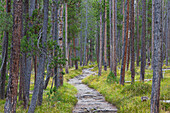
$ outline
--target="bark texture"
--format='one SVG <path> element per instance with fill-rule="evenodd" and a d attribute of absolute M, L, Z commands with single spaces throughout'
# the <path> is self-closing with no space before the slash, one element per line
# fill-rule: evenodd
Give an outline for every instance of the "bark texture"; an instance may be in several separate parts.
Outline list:
<path fill-rule="evenodd" d="M 10 74 L 8 86 L 9 86 L 7 93 L 6 104 L 5 102 L 4 112 L 7 113 L 16 113 L 17 96 L 18 83 L 19 67 L 20 50 L 20 41 L 22 37 L 22 4 L 23 6 L 22 0 L 14 0 L 13 5 L 13 23 L 12 40 L 11 57 L 10 70 Z"/>
<path fill-rule="evenodd" d="M 153 79 L 152 86 L 151 103 L 151 113 L 159 113 L 159 103 L 160 89 L 161 73 L 161 67 L 162 63 L 161 58 L 161 54 L 162 38 L 162 27 L 161 16 L 162 14 L 161 9 L 162 1 L 160 0 L 154 0 L 155 3 L 154 8 L 154 13 L 155 11 L 154 16 L 154 46 L 153 63 Z"/>

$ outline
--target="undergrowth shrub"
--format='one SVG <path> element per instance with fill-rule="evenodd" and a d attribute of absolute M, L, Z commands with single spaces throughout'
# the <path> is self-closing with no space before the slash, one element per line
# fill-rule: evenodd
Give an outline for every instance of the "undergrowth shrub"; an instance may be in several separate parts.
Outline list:
<path fill-rule="evenodd" d="M 106 79 L 107 83 L 119 83 L 119 79 L 115 76 L 113 72 L 110 72 L 108 76 L 107 77 L 107 81 Z"/>

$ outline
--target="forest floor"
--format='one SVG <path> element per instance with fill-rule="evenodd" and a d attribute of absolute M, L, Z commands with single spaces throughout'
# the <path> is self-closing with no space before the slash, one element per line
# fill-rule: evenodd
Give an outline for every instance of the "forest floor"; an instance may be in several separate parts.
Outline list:
<path fill-rule="evenodd" d="M 76 103 L 78 107 L 78 105 L 82 98 L 83 101 L 86 97 L 87 101 L 92 98 L 89 97 L 93 97 L 93 94 L 82 95 L 79 93 L 87 92 L 83 90 L 80 91 L 80 89 L 73 86 L 74 84 L 72 80 L 69 80 L 74 78 L 79 79 L 77 82 L 83 81 L 82 82 L 90 87 L 88 90 L 94 92 L 95 95 L 99 95 L 98 99 L 104 99 L 108 102 L 111 103 L 112 109 L 116 109 L 113 105 L 115 105 L 118 111 L 116 112 L 121 113 L 149 113 L 150 111 L 150 100 L 151 96 L 152 82 L 153 72 L 149 66 L 145 71 L 145 82 L 143 83 L 140 82 L 140 67 L 135 66 L 135 73 L 136 71 L 135 80 L 135 84 L 131 85 L 132 84 L 128 81 L 131 81 L 131 74 L 130 70 L 127 70 L 125 76 L 125 80 L 126 82 L 124 86 L 120 85 L 119 86 L 120 70 L 120 65 L 118 65 L 117 72 L 118 77 L 114 78 L 115 77 L 111 76 L 113 78 L 110 83 L 108 81 L 110 73 L 110 68 L 106 71 L 103 70 L 101 76 L 96 75 L 95 73 L 98 73 L 98 69 L 97 65 L 87 65 L 89 66 L 78 67 L 80 68 L 76 71 L 73 67 L 69 69 L 69 74 L 65 74 L 64 77 L 64 85 L 57 90 L 55 88 L 51 89 L 51 86 L 52 80 L 50 80 L 49 84 L 46 90 L 44 90 L 43 101 L 42 106 L 37 106 L 34 113 L 73 113 L 71 112 L 78 108 L 76 108 Z M 164 78 L 161 82 L 160 93 L 160 103 L 161 101 L 160 108 L 160 113 L 170 113 L 170 103 L 168 103 L 168 100 L 170 100 L 170 67 L 163 66 L 163 74 Z M 23 108 L 23 102 L 18 100 L 17 105 L 17 113 L 25 113 L 29 110 Z M 4 108 L 5 100 L 0 100 L 0 113 L 4 113 Z M 34 88 L 34 74 L 32 73 L 31 79 L 31 83 L 30 92 L 32 92 Z M 148 100 L 141 102 L 141 97 L 142 97 L 145 96 L 149 98 Z M 88 105 L 92 108 L 87 107 L 86 111 L 87 110 L 97 109 L 97 107 L 93 107 L 90 105 Z M 84 88 L 88 88 L 87 86 L 83 86 Z M 32 94 L 31 93 L 30 96 L 30 100 L 32 96 Z M 92 71 L 88 68 L 92 68 L 93 67 Z M 83 85 L 81 82 L 79 85 Z M 100 96 L 103 95 L 104 97 Z M 166 102 L 162 102 L 165 101 L 166 99 Z M 74 96 L 77 95 L 77 97 Z M 68 81 L 69 83 L 66 82 Z M 98 92 L 95 91 L 97 90 Z M 78 99 L 76 98 L 79 97 Z"/>
<path fill-rule="evenodd" d="M 94 76 L 96 73 L 90 70 L 94 68 L 90 68 L 88 69 L 83 69 L 82 75 L 77 76 L 74 78 L 70 80 L 69 81 L 68 83 L 73 85 L 77 88 L 78 92 L 76 97 L 78 98 L 78 101 L 73 111 L 73 113 L 87 113 L 85 112 L 94 113 L 94 112 L 97 113 L 101 112 L 104 113 L 115 113 L 117 112 L 117 108 L 104 100 L 106 99 L 97 91 L 91 88 L 90 88 L 86 85 L 82 83 L 82 80 L 87 77 L 93 74 Z"/>
<path fill-rule="evenodd" d="M 131 74 L 130 70 L 127 70 L 125 76 L 125 86 L 119 85 L 120 71 L 120 66 L 118 66 L 117 74 L 118 75 L 117 77 L 109 76 L 110 74 L 110 70 L 108 67 L 108 71 L 102 71 L 102 75 L 101 76 L 95 75 L 91 75 L 83 79 L 83 83 L 87 84 L 89 87 L 94 89 L 98 91 L 105 97 L 106 101 L 107 101 L 114 105 L 118 108 L 118 113 L 150 113 L 150 102 L 152 86 L 152 82 L 153 72 L 149 66 L 145 71 L 145 82 L 143 83 L 139 81 L 140 79 L 140 67 L 135 67 L 136 77 L 135 75 L 135 80 L 136 80 L 134 84 L 132 84 L 128 81 L 131 81 Z M 161 80 L 160 95 L 160 113 L 170 113 L 170 103 L 168 102 L 170 99 L 170 69 L 163 69 L 163 74 L 164 78 Z M 145 101 L 141 101 L 142 96 L 143 97 L 149 98 Z M 98 71 L 98 67 L 97 66 L 91 71 Z M 110 81 L 110 77 L 112 78 Z"/>

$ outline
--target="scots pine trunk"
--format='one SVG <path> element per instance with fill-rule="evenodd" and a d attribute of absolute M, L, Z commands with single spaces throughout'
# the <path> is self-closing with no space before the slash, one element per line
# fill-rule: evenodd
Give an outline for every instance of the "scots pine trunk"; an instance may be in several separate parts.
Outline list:
<path fill-rule="evenodd" d="M 6 74 L 9 74 L 7 73 L 6 72 L 7 68 L 7 64 L 8 52 L 8 42 L 9 32 L 5 32 L 3 41 L 2 54 L 2 64 L 0 68 L 0 77 L 1 75 L 0 82 L 0 99 L 4 99 L 5 97 L 5 84 Z M 6 0 L 7 7 L 6 8 L 6 12 L 9 14 L 11 11 L 11 0 Z"/>
<path fill-rule="evenodd" d="M 100 9 L 100 44 L 99 57 L 99 68 L 98 75 L 101 76 L 102 66 L 102 9 Z M 100 0 L 100 4 L 101 4 L 101 0 Z"/>
<path fill-rule="evenodd" d="M 141 47 L 141 67 L 140 76 L 140 80 L 144 82 L 145 69 L 146 63 L 146 47 L 144 46 L 146 46 L 145 42 L 146 34 L 146 0 L 142 0 L 142 34 L 141 38 L 142 42 Z"/>
<path fill-rule="evenodd" d="M 8 86 L 9 86 L 7 93 L 6 104 L 5 102 L 4 112 L 7 113 L 16 113 L 17 96 L 18 82 L 19 67 L 20 51 L 20 41 L 22 37 L 22 7 L 23 5 L 22 0 L 14 0 L 13 3 L 13 23 L 12 40 L 11 53 L 10 74 Z"/>
<path fill-rule="evenodd" d="M 161 16 L 162 12 L 161 9 L 162 1 L 160 0 L 154 0 L 155 5 L 154 6 L 154 46 L 153 50 L 154 48 L 153 61 L 153 75 L 152 86 L 151 103 L 151 113 L 159 113 L 159 105 L 160 89 L 161 73 L 161 67 L 162 63 L 161 58 L 161 54 L 162 38 L 162 32 L 161 28 L 162 28 Z"/>

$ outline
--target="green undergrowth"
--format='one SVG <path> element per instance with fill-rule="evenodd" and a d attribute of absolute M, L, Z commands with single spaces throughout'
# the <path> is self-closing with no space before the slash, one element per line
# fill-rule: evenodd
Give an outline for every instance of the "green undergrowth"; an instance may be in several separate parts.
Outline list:
<path fill-rule="evenodd" d="M 37 106 L 35 110 L 35 113 L 49 113 L 47 112 L 52 113 L 72 113 L 72 110 L 77 102 L 77 97 L 76 99 L 75 95 L 77 92 L 76 88 L 71 85 L 67 83 L 63 83 L 65 84 L 57 90 L 52 90 L 54 91 L 50 92 L 51 91 L 44 93 L 43 98 L 43 102 L 41 106 Z M 28 109 L 25 110 L 23 107 L 23 103 L 22 102 L 18 102 L 17 105 L 17 111 L 15 112 L 20 113 L 24 113 L 28 112 Z M 0 100 L 0 113 L 2 113 L 4 112 L 4 108 L 5 100 Z"/>
<path fill-rule="evenodd" d="M 113 77 L 114 74 L 112 74 L 110 73 L 110 69 L 107 70 L 109 71 L 102 71 L 102 75 L 100 76 L 96 75 L 92 75 L 88 77 L 83 80 L 83 83 L 87 84 L 88 86 L 97 90 L 104 96 L 106 100 L 114 105 L 118 108 L 118 113 L 149 113 L 150 111 L 150 102 L 152 85 L 152 81 L 144 82 L 146 83 L 142 83 L 139 81 L 137 81 L 133 84 L 127 83 L 126 82 L 124 86 L 120 85 L 119 84 L 117 81 L 120 77 L 120 70 L 118 69 L 117 77 Z M 166 71 L 164 75 L 164 79 L 161 81 L 160 96 L 160 100 L 170 100 L 170 74 L 169 70 L 167 71 Z M 170 104 L 165 103 L 167 104 L 161 102 L 160 109 L 161 113 L 165 113 L 169 111 L 170 111 Z M 149 68 L 147 68 L 145 74 L 145 79 L 152 79 L 153 74 L 152 76 L 153 71 Z M 140 67 L 137 67 L 135 71 L 136 73 L 135 80 L 139 80 L 140 78 Z M 130 70 L 126 71 L 125 79 L 126 81 L 130 81 L 131 79 Z M 142 96 L 146 96 L 150 99 L 141 103 L 141 98 Z M 97 71 L 97 67 L 96 70 L 95 69 L 93 70 Z M 111 84 L 110 82 L 111 80 Z"/>
<path fill-rule="evenodd" d="M 77 76 L 81 74 L 83 69 L 88 68 L 94 67 L 95 64 L 92 65 L 89 65 L 81 67 L 79 65 L 79 69 L 75 70 L 75 68 L 70 68 L 69 70 L 69 74 L 65 74 L 64 77 L 64 85 L 57 90 L 54 87 L 52 91 L 51 88 L 52 80 L 52 76 L 50 79 L 49 84 L 48 83 L 47 89 L 44 90 L 43 99 L 43 101 L 42 106 L 37 106 L 35 110 L 35 113 L 68 113 L 72 113 L 72 111 L 74 107 L 77 102 L 77 98 L 75 96 L 77 93 L 77 89 L 73 86 L 67 83 L 68 80 Z M 18 101 L 17 104 L 17 113 L 24 113 L 28 112 L 28 109 L 25 110 L 23 107 L 23 103 L 22 101 Z M 0 100 L 0 113 L 3 113 L 4 111 L 5 100 Z M 33 92 L 34 86 L 34 75 L 31 75 L 31 79 L 30 90 L 31 91 Z M 32 95 L 31 93 L 30 96 L 30 100 L 31 102 Z M 29 104 L 30 106 L 30 103 Z"/>

